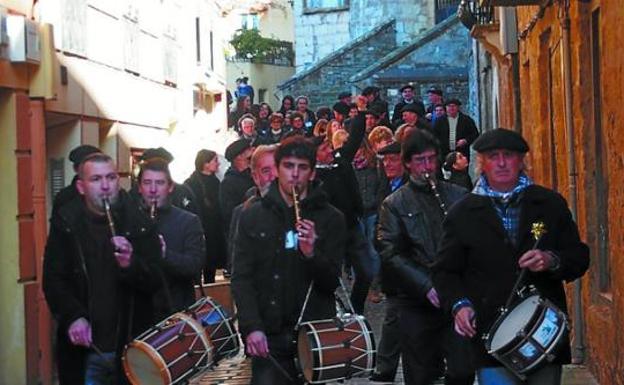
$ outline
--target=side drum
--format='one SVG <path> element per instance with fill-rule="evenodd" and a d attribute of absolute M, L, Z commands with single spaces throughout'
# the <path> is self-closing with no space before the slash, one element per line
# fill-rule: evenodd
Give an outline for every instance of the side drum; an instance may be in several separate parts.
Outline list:
<path fill-rule="evenodd" d="M 538 368 L 543 364 L 553 360 L 556 349 L 564 338 L 568 325 L 566 315 L 550 301 L 540 296 L 534 291 L 506 311 L 501 314 L 485 337 L 485 347 L 488 352 L 521 379 L 525 379 L 527 374 Z"/>
<path fill-rule="evenodd" d="M 214 359 L 215 363 L 225 358 L 233 357 L 239 353 L 240 349 L 239 335 L 236 330 L 232 319 L 223 307 L 209 297 L 205 297 L 200 299 L 194 304 L 184 311 L 205 329 L 205 332 L 214 347 Z"/>
<path fill-rule="evenodd" d="M 201 326 L 196 320 L 184 313 L 175 313 L 138 337 L 126 346 L 122 359 L 125 372 L 132 385 L 166 385 L 183 383 L 208 367 L 213 363 L 213 349 Z"/>
<path fill-rule="evenodd" d="M 376 351 L 374 337 L 369 324 L 363 316 L 357 315 L 346 315 L 338 318 L 307 322 L 301 323 L 297 336 L 297 364 L 306 381 L 311 384 L 322 383 L 346 379 L 359 376 L 368 376 L 374 371 Z"/>

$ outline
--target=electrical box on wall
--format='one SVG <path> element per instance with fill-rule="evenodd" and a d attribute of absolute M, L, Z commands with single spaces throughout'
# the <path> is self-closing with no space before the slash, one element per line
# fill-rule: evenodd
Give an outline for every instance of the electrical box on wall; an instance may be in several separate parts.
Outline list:
<path fill-rule="evenodd" d="M 11 62 L 25 62 L 39 64 L 41 59 L 40 42 L 40 38 L 38 26 L 35 22 L 27 19 L 23 16 L 15 15 L 7 15 L 7 30 L 9 41 L 9 58 Z"/>

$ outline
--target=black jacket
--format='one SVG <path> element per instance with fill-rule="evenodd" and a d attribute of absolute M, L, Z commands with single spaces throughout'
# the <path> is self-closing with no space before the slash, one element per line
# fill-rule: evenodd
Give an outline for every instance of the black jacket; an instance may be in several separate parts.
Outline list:
<path fill-rule="evenodd" d="M 221 208 L 220 197 L 221 183 L 215 175 L 204 175 L 196 171 L 183 183 L 191 189 L 196 198 L 196 201 L 199 208 L 199 216 L 205 236 L 205 240 L 206 266 L 213 268 L 224 266 L 226 252 L 224 222 Z"/>
<path fill-rule="evenodd" d="M 228 238 L 227 234 L 231 221 L 232 212 L 235 207 L 243 202 L 245 194 L 254 184 L 249 168 L 241 172 L 237 171 L 231 166 L 226 172 L 221 183 L 220 194 L 220 198 L 221 210 L 223 218 L 223 228 L 225 232 L 225 239 Z"/>
<path fill-rule="evenodd" d="M 401 101 L 395 105 L 393 112 L 392 119 L 392 124 L 397 128 L 402 122 L 402 113 L 401 111 L 407 104 L 402 98 Z M 415 99 L 411 102 L 415 105 L 418 111 L 418 116 L 424 118 L 425 114 L 425 109 L 424 104 L 421 100 Z"/>
<path fill-rule="evenodd" d="M 456 140 L 465 139 L 468 144 L 456 150 L 459 151 L 470 160 L 470 147 L 480 134 L 473 119 L 467 115 L 460 112 L 459 111 L 456 129 Z M 448 116 L 446 116 L 436 119 L 432 130 L 434 134 L 438 139 L 440 143 L 441 151 L 440 155 L 443 160 L 450 151 L 449 140 L 449 123 Z"/>
<path fill-rule="evenodd" d="M 376 246 L 382 260 L 382 283 L 384 292 L 389 295 L 394 295 L 412 300 L 416 305 L 425 306 L 431 306 L 426 298 L 426 294 L 433 286 L 431 279 L 430 269 L 435 259 L 442 228 L 442 223 L 444 215 L 437 199 L 428 185 L 420 185 L 410 181 L 385 198 L 380 210 Z M 466 189 L 444 182 L 438 182 L 437 187 L 445 206 L 449 207 L 467 193 Z"/>
<path fill-rule="evenodd" d="M 90 321 L 94 305 L 91 300 L 92 296 L 97 287 L 92 287 L 90 277 L 101 272 L 90 270 L 89 255 L 85 255 L 84 250 L 89 248 L 88 215 L 82 199 L 74 199 L 59 208 L 58 212 L 50 220 L 50 231 L 46 245 L 43 266 L 43 289 L 47 303 L 58 325 L 57 334 L 57 360 L 60 385 L 84 383 L 85 358 L 88 350 L 71 344 L 67 334 L 68 329 L 72 322 L 82 317 Z M 113 207 L 115 222 L 118 234 L 125 236 L 134 245 L 131 265 L 127 268 L 118 268 L 116 274 L 118 285 L 118 312 L 117 336 L 110 336 L 117 341 L 118 354 L 130 338 L 146 330 L 155 322 L 152 304 L 152 294 L 162 282 L 159 278 L 161 255 L 160 246 L 155 228 L 150 219 L 142 213 L 125 192 L 121 190 L 118 202 Z M 119 369 L 120 362 L 116 362 Z"/>
<path fill-rule="evenodd" d="M 572 218 L 566 202 L 557 192 L 533 184 L 525 190 L 521 199 L 521 212 L 518 242 L 517 247 L 508 241 L 501 221 L 488 197 L 471 194 L 451 209 L 445 223 L 433 279 L 443 304 L 449 311 L 460 298 L 468 298 L 475 307 L 478 335 L 486 333 L 498 315 L 497 310 L 504 305 L 519 274 L 517 262 L 522 254 L 533 247 L 534 241 L 530 232 L 532 223 L 543 221 L 547 231 L 539 243 L 539 249 L 552 251 L 559 257 L 561 266 L 555 271 L 528 273 L 525 283 L 535 285 L 539 292 L 565 311 L 566 303 L 563 281 L 571 281 L 582 276 L 589 266 L 589 248 L 580 240 L 577 227 Z M 487 355 L 481 338 L 475 337 L 473 341 L 480 366 L 500 365 Z M 559 351 L 555 362 L 563 364 L 570 361 L 569 342 Z"/>
<path fill-rule="evenodd" d="M 329 165 L 317 165 L 316 174 L 316 179 L 322 181 L 322 186 L 329 198 L 329 202 L 343 213 L 348 227 L 352 227 L 356 225 L 358 220 L 363 214 L 363 205 L 356 176 L 352 164 L 354 158 L 365 135 L 365 117 L 364 113 L 359 113 L 353 120 L 351 132 L 343 147 L 335 151 L 333 164 Z"/>
<path fill-rule="evenodd" d="M 157 314 L 157 319 L 163 319 L 175 311 L 179 311 L 193 304 L 195 300 L 194 284 L 199 278 L 201 270 L 204 265 L 205 251 L 204 233 L 199 218 L 195 215 L 174 206 L 169 206 L 158 210 L 157 217 L 157 225 L 158 233 L 162 235 L 165 241 L 166 250 L 162 263 L 164 276 L 167 283 L 167 291 L 162 289 L 154 295 L 154 304 Z"/>
<path fill-rule="evenodd" d="M 335 316 L 334 291 L 338 285 L 338 278 L 344 252 L 345 234 L 344 218 L 339 211 L 329 204 L 322 190 L 312 186 L 308 196 L 300 202 L 301 216 L 314 222 L 317 234 L 314 255 L 311 259 L 304 258 L 299 249 L 286 249 L 286 234 L 294 228 L 294 209 L 285 204 L 275 180 L 266 195 L 241 212 L 232 279 L 232 292 L 237 305 L 241 333 L 245 336 L 254 331 L 263 331 L 266 335 L 274 334 L 293 327 L 296 323 L 310 283 L 314 279 L 314 290 L 305 313 L 304 320 L 329 318 Z"/>

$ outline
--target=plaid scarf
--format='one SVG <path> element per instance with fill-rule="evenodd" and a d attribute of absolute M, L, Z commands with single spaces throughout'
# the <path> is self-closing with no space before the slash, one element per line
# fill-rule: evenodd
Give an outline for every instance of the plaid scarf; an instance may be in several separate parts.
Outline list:
<path fill-rule="evenodd" d="M 514 189 L 508 192 L 501 192 L 493 190 L 490 186 L 484 174 L 479 178 L 473 190 L 473 194 L 489 197 L 498 215 L 501 220 L 508 237 L 515 246 L 517 242 L 517 235 L 519 230 L 520 214 L 520 203 L 524 190 L 529 186 L 533 184 L 532 180 L 525 174 L 521 173 L 517 184 Z"/>

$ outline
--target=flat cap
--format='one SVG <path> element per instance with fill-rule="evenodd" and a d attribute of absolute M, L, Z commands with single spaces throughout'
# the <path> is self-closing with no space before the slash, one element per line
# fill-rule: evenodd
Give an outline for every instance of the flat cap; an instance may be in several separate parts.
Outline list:
<path fill-rule="evenodd" d="M 156 158 L 160 158 L 164 160 L 169 163 L 174 159 L 173 155 L 168 151 L 162 147 L 156 148 L 150 148 L 145 150 L 141 156 L 139 160 L 145 161 Z"/>
<path fill-rule="evenodd" d="M 349 92 L 341 92 L 340 94 L 339 92 L 337 99 L 340 100 L 344 98 L 351 97 L 351 93 Z"/>
<path fill-rule="evenodd" d="M 529 151 L 529 146 L 525 139 L 517 132 L 503 128 L 498 128 L 486 132 L 480 136 L 473 144 L 473 148 L 480 153 L 496 149 L 504 149 L 514 151 L 521 153 L 525 153 Z"/>
<path fill-rule="evenodd" d="M 408 84 L 403 86 L 398 90 L 401 92 L 405 91 L 404 90 L 409 88 L 410 89 L 414 90 L 414 86 L 412 85 Z"/>
<path fill-rule="evenodd" d="M 420 111 L 416 103 L 408 103 L 410 104 L 407 104 L 401 109 L 401 113 L 406 112 L 413 112 L 420 115 Z"/>
<path fill-rule="evenodd" d="M 396 154 L 400 154 L 401 152 L 401 145 L 402 144 L 397 141 L 394 142 L 386 146 L 380 150 L 378 152 L 379 155 Z"/>
<path fill-rule="evenodd" d="M 78 166 L 86 157 L 94 153 L 101 153 L 100 149 L 94 146 L 90 145 L 80 145 L 71 150 L 69 154 L 69 159 L 73 164 L 74 166 Z"/>
<path fill-rule="evenodd" d="M 350 107 L 346 104 L 341 102 L 338 102 L 333 105 L 332 109 L 340 114 L 345 116 L 349 114 Z"/>
<path fill-rule="evenodd" d="M 230 144 L 226 149 L 225 153 L 225 157 L 230 163 L 239 155 L 248 148 L 251 147 L 251 141 L 248 139 L 238 139 Z"/>
<path fill-rule="evenodd" d="M 452 99 L 448 99 L 445 103 L 445 106 L 451 104 L 458 105 L 456 106 L 460 106 L 463 104 L 458 100 L 460 99 L 454 98 L 450 98 Z"/>

